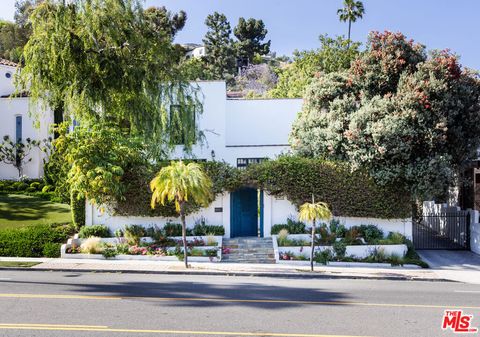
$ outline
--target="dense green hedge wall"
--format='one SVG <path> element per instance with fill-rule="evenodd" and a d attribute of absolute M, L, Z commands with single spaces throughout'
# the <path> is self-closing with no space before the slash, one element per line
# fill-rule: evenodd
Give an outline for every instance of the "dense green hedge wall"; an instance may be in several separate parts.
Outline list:
<path fill-rule="evenodd" d="M 232 191 L 243 185 L 258 187 L 274 195 L 283 195 L 294 204 L 298 206 L 307 201 L 311 201 L 312 192 L 315 196 L 315 200 L 327 202 L 336 216 L 348 216 L 384 218 L 405 218 L 410 216 L 410 199 L 407 193 L 393 186 L 381 186 L 375 183 L 367 173 L 359 170 L 353 171 L 346 164 L 322 160 L 288 156 L 283 156 L 277 159 L 250 166 L 245 170 L 238 170 L 223 162 L 207 162 L 201 163 L 213 182 L 212 192 L 216 194 L 226 191 Z M 110 205 L 114 213 L 120 215 L 177 217 L 173 203 L 153 210 L 150 207 L 151 193 L 149 189 L 149 182 L 162 167 L 170 163 L 163 162 L 153 166 L 136 166 L 126 171 L 122 179 L 126 187 L 126 192 L 123 199 L 117 201 L 115 205 Z M 198 205 L 191 205 L 187 213 L 191 213 L 199 209 Z"/>
<path fill-rule="evenodd" d="M 9 229 L 0 229 L 0 256 L 35 257 L 60 257 L 60 244 L 66 242 L 68 238 L 73 232 L 71 226 L 65 225 L 37 225 L 28 227 Z"/>
<path fill-rule="evenodd" d="M 73 192 L 71 194 L 70 206 L 71 206 L 72 219 L 73 223 L 77 229 L 79 229 L 85 225 L 85 205 L 86 199 L 83 197 L 78 197 L 77 193 Z"/>
<path fill-rule="evenodd" d="M 143 216 L 153 216 L 174 217 L 178 217 L 173 202 L 164 206 L 158 205 L 153 211 L 150 206 L 150 202 L 152 194 L 149 187 L 150 182 L 162 167 L 169 165 L 169 162 L 165 161 L 156 165 L 148 166 L 136 166 L 126 171 L 122 179 L 126 187 L 126 191 L 122 200 L 118 200 L 115 205 L 111 205 L 114 213 L 118 215 Z M 199 163 L 204 167 L 206 172 L 212 180 L 213 184 L 212 188 L 213 196 L 227 190 L 233 190 L 240 186 L 240 173 L 237 169 L 230 166 L 224 162 L 211 161 Z M 186 213 L 192 213 L 200 209 L 197 205 L 189 205 Z"/>
<path fill-rule="evenodd" d="M 410 199 L 407 193 L 392 186 L 379 186 L 365 173 L 361 171 L 353 171 L 345 164 L 316 159 L 311 159 L 299 157 L 283 156 L 276 160 L 267 161 L 247 168 L 244 179 L 250 184 L 267 191 L 274 195 L 283 195 L 294 204 L 298 206 L 305 202 L 310 201 L 313 193 L 316 201 L 322 201 L 328 203 L 334 215 L 343 216 L 385 218 L 405 218 L 410 216 Z"/>

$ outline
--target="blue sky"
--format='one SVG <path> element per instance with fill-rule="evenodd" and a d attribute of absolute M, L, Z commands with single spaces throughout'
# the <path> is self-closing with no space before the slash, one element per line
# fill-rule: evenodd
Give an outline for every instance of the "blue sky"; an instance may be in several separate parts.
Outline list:
<path fill-rule="evenodd" d="M 240 16 L 259 18 L 264 21 L 269 32 L 267 37 L 272 40 L 272 49 L 279 54 L 291 55 L 293 50 L 312 49 L 318 46 L 318 35 L 327 33 L 332 36 L 346 33 L 347 24 L 338 22 L 336 10 L 341 7 L 343 0 L 146 0 L 147 6 L 162 5 L 173 11 L 186 10 L 188 17 L 186 27 L 178 34 L 177 42 L 200 42 L 206 30 L 204 22 L 206 16 L 215 11 L 225 13 L 233 27 Z M 353 24 L 352 39 L 364 42 L 369 31 L 376 30 L 400 31 L 409 37 L 424 44 L 430 49 L 443 49 L 448 48 L 460 55 L 462 64 L 480 70 L 480 0 L 363 0 L 367 12 L 363 19 Z M 0 18 L 13 19 L 15 0 L 0 0 Z"/>

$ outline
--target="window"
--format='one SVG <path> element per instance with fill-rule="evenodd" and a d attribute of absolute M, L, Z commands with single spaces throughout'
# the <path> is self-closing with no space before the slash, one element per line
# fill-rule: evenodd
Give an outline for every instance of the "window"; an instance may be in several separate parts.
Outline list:
<path fill-rule="evenodd" d="M 179 105 L 171 105 L 170 110 L 170 119 L 169 123 L 170 135 L 172 143 L 179 145 L 185 144 L 187 140 L 191 142 L 195 142 L 195 108 L 183 107 Z"/>
<path fill-rule="evenodd" d="M 11 78 L 12 74 L 10 72 L 6 72 L 5 75 L 6 78 L 9 79 Z"/>
<path fill-rule="evenodd" d="M 243 169 L 252 164 L 257 164 L 262 162 L 266 160 L 268 158 L 237 158 L 237 168 Z"/>
<path fill-rule="evenodd" d="M 15 136 L 16 142 L 21 142 L 22 138 L 22 116 L 16 116 L 15 127 L 16 125 L 16 131 Z"/>

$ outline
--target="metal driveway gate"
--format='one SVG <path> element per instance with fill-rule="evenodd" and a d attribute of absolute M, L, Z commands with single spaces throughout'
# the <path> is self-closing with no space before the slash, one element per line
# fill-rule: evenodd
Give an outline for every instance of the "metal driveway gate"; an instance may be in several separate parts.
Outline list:
<path fill-rule="evenodd" d="M 415 249 L 435 249 L 458 250 L 470 250 L 470 211 L 455 211 L 453 212 L 444 212 L 436 214 L 431 214 L 423 215 L 421 219 L 413 222 L 413 241 Z"/>

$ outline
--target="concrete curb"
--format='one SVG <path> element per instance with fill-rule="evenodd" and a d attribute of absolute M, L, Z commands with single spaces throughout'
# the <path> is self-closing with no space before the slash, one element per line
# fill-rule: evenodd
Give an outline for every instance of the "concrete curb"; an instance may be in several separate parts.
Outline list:
<path fill-rule="evenodd" d="M 333 274 L 320 274 L 319 272 L 309 273 L 302 272 L 294 273 L 257 272 L 227 271 L 215 271 L 193 270 L 188 271 L 176 270 L 128 270 L 92 269 L 51 268 L 12 267 L 0 267 L 0 271 L 28 271 L 53 272 L 95 273 L 138 274 L 163 275 L 191 275 L 214 276 L 228 276 L 233 277 L 237 276 L 250 277 L 270 277 L 274 278 L 301 279 L 351 279 L 374 280 L 387 280 L 410 281 L 439 282 L 459 282 L 457 281 L 440 278 L 430 278 L 412 277 L 403 275 L 373 276 L 345 274 L 331 275 Z"/>

